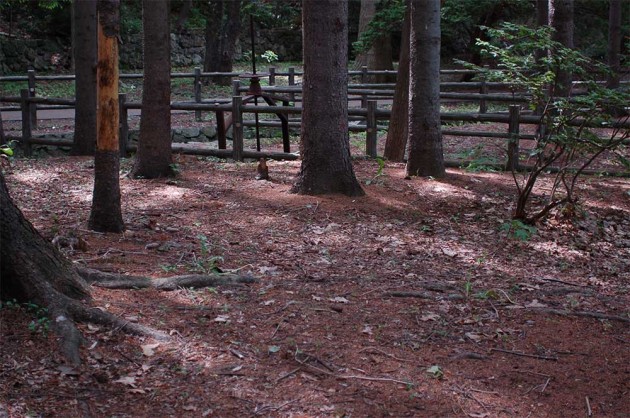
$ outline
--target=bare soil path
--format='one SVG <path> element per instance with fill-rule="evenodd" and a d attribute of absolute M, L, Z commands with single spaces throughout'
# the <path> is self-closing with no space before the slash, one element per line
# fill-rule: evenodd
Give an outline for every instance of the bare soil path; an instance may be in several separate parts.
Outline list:
<path fill-rule="evenodd" d="M 216 268 L 248 272 L 259 279 L 258 283 L 236 287 L 162 292 L 151 289 L 132 291 L 94 289 L 95 305 L 130 321 L 151 325 L 174 336 L 168 344 L 130 336 L 118 331 L 84 325 L 83 365 L 75 370 L 65 366 L 56 351 L 56 336 L 45 332 L 46 317 L 25 307 L 0 309 L 0 416 L 75 417 L 208 417 L 405 417 L 580 417 L 627 417 L 630 410 L 630 179 L 587 177 L 582 187 L 584 199 L 575 219 L 555 214 L 525 241 L 514 239 L 503 228 L 513 207 L 514 187 L 510 174 L 449 170 L 445 180 L 404 179 L 404 166 L 387 162 L 382 176 L 375 161 L 355 159 L 356 172 L 367 193 L 363 198 L 297 196 L 288 192 L 300 162 L 269 162 L 271 181 L 255 181 L 255 164 L 177 155 L 180 177 L 168 180 L 132 180 L 121 176 L 126 233 L 118 235 L 93 233 L 86 228 L 91 202 L 93 164 L 90 158 L 60 157 L 14 161 L 6 178 L 14 199 L 45 237 L 78 237 L 87 245 L 63 250 L 77 263 L 104 270 L 161 277 Z"/>

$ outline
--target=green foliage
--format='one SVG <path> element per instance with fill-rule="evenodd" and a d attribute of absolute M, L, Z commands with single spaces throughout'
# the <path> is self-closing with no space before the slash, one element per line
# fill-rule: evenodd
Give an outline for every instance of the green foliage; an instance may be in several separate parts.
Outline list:
<path fill-rule="evenodd" d="M 399 28 L 404 17 L 406 7 L 404 1 L 400 0 L 383 0 L 378 3 L 377 10 L 372 20 L 365 31 L 361 33 L 358 40 L 353 43 L 354 53 L 359 54 L 367 52 L 375 41 L 384 34 L 391 32 L 393 28 Z"/>
<path fill-rule="evenodd" d="M 438 379 L 442 379 L 444 375 L 444 373 L 442 369 L 439 365 L 434 365 L 426 369 L 426 372 L 433 378 Z"/>
<path fill-rule="evenodd" d="M 194 272 L 206 274 L 221 273 L 222 271 L 218 265 L 223 261 L 223 257 L 219 256 L 213 256 L 212 253 L 213 246 L 205 234 L 200 234 L 196 237 L 199 239 L 200 255 L 193 254 L 193 259 L 192 264 L 189 269 Z"/>
<path fill-rule="evenodd" d="M 528 108 L 541 115 L 534 146 L 525 162 L 533 167 L 523 175 L 513 173 L 518 193 L 517 203 L 514 218 L 531 225 L 544 217 L 557 206 L 572 205 L 578 200 L 575 195 L 577 179 L 590 164 L 606 150 L 619 155 L 622 163 L 629 147 L 623 142 L 630 137 L 630 130 L 622 123 L 628 121 L 627 115 L 621 124 L 610 109 L 622 109 L 630 103 L 630 93 L 627 89 L 611 90 L 598 81 L 605 79 L 609 71 L 607 67 L 586 57 L 578 52 L 552 40 L 553 29 L 549 27 L 530 28 L 505 22 L 498 29 L 485 28 L 488 40 L 478 40 L 482 55 L 490 61 L 491 67 L 483 67 L 463 62 L 465 66 L 479 72 L 482 79 L 506 83 L 513 93 L 519 92 L 529 97 Z M 557 171 L 551 191 L 542 206 L 531 208 L 531 198 L 539 176 L 548 170 L 553 164 Z M 559 85 L 560 75 L 569 72 L 573 79 L 580 82 L 579 91 L 574 86 L 566 97 L 562 95 L 563 88 Z M 602 132 L 600 128 L 609 128 Z"/>
<path fill-rule="evenodd" d="M 528 225 L 517 219 L 515 219 L 506 222 L 501 225 L 501 230 L 505 232 L 510 237 L 514 238 L 518 240 L 525 241 L 529 240 L 537 231 L 537 230 L 534 226 Z"/>
<path fill-rule="evenodd" d="M 42 307 L 34 303 L 30 302 L 19 303 L 16 299 L 11 299 L 13 300 L 0 301 L 0 310 L 5 309 L 22 310 L 34 317 L 29 324 L 28 328 L 31 333 L 39 333 L 45 336 L 50 329 L 51 321 L 49 317 L 47 308 Z"/>
<path fill-rule="evenodd" d="M 16 142 L 12 141 L 8 144 L 6 144 L 0 145 L 0 154 L 4 154 L 8 157 L 12 157 L 14 155 L 13 146 L 14 148 Z"/>
<path fill-rule="evenodd" d="M 382 158 L 378 157 L 374 160 L 377 162 L 378 167 L 375 176 L 370 179 L 366 180 L 365 184 L 368 185 L 375 183 L 377 179 L 383 175 L 383 171 L 385 166 L 385 160 Z"/>
<path fill-rule="evenodd" d="M 278 56 L 274 51 L 270 50 L 266 50 L 260 57 L 267 61 L 267 63 L 271 63 L 277 61 L 278 61 L 279 57 Z"/>

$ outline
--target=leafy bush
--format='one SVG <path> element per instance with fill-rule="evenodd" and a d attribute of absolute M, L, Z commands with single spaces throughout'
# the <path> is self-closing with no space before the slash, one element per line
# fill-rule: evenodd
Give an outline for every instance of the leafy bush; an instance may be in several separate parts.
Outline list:
<path fill-rule="evenodd" d="M 628 149 L 627 140 L 630 136 L 628 116 L 619 119 L 611 109 L 622 109 L 630 103 L 630 93 L 627 89 L 611 90 L 597 80 L 604 80 L 609 71 L 607 67 L 586 57 L 578 52 L 552 40 L 553 29 L 549 27 L 530 28 L 505 22 L 499 29 L 484 28 L 488 36 L 488 41 L 477 40 L 483 55 L 494 64 L 491 68 L 480 67 L 469 63 L 460 62 L 467 67 L 478 71 L 485 80 L 506 83 L 512 91 L 526 94 L 529 98 L 529 108 L 541 116 L 533 146 L 527 158 L 531 168 L 523 173 L 513 172 L 518 194 L 516 207 L 513 217 L 527 224 L 534 224 L 556 207 L 564 205 L 572 206 L 579 200 L 576 191 L 577 180 L 592 163 L 606 151 L 618 157 L 620 163 L 629 169 L 630 165 L 626 158 Z M 550 193 L 545 196 L 542 204 L 532 207 L 531 197 L 538 188 L 537 182 L 541 174 L 553 169 L 556 173 Z M 560 94 L 559 75 L 564 72 L 572 73 L 573 79 L 580 82 L 578 91 L 575 83 L 566 97 Z"/>

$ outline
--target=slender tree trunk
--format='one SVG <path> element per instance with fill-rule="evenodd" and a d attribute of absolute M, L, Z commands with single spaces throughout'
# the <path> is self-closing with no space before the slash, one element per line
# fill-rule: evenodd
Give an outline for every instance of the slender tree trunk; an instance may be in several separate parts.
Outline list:
<path fill-rule="evenodd" d="M 0 113 L 0 145 L 4 144 L 6 143 L 4 130 L 3 127 L 3 122 L 1 112 Z"/>
<path fill-rule="evenodd" d="M 620 80 L 619 76 L 620 72 L 620 63 L 621 39 L 622 5 L 621 0 L 609 0 L 608 40 L 607 59 L 611 72 L 608 78 L 607 83 L 608 88 L 614 89 L 618 88 L 620 84 Z"/>
<path fill-rule="evenodd" d="M 192 6 L 193 0 L 182 0 L 182 6 L 179 12 L 177 20 L 175 26 L 175 31 L 180 34 L 183 30 L 185 25 L 188 20 Z"/>
<path fill-rule="evenodd" d="M 231 72 L 233 69 L 233 59 L 235 52 L 236 42 L 239 36 L 241 28 L 240 19 L 240 1 L 230 1 L 221 0 L 217 1 L 210 1 L 206 9 L 206 47 L 204 61 L 204 72 Z M 216 84 L 223 85 L 229 85 L 231 81 L 231 77 L 220 77 L 215 79 Z"/>
<path fill-rule="evenodd" d="M 302 158 L 301 169 L 293 189 L 296 193 L 314 195 L 319 194 L 340 193 L 352 196 L 362 195 L 363 191 L 355 177 L 350 158 L 348 129 L 347 76 L 347 28 L 348 6 L 346 1 L 328 0 L 303 0 L 303 49 L 304 63 L 302 124 L 300 149 Z"/>
<path fill-rule="evenodd" d="M 397 80 L 391 113 L 384 153 L 384 157 L 392 161 L 403 161 L 408 137 L 409 74 L 410 32 L 410 9 L 408 0 L 403 23 L 403 27 L 401 39 L 401 46 L 397 76 Z"/>
<path fill-rule="evenodd" d="M 96 0 L 73 0 L 74 17 L 73 48 L 73 59 L 75 71 L 75 96 L 76 100 L 75 115 L 75 125 L 74 140 L 72 150 L 72 155 L 94 155 L 96 140 L 96 87 L 97 39 L 96 16 Z"/>
<path fill-rule="evenodd" d="M 140 134 L 135 162 L 131 174 L 133 178 L 155 178 L 173 175 L 172 163 L 170 94 L 171 96 L 170 58 L 169 1 L 163 0 L 159 1 L 143 0 L 144 65 L 144 82 L 142 98 L 142 109 L 140 127 Z"/>
<path fill-rule="evenodd" d="M 388 32 L 383 34 L 375 40 L 373 44 L 367 52 L 359 55 L 355 61 L 355 67 L 359 68 L 366 65 L 370 70 L 393 70 L 391 38 L 391 34 Z M 377 9 L 378 0 L 362 0 L 359 24 L 359 36 L 368 29 L 369 23 L 374 19 Z M 393 77 L 386 75 L 375 75 L 368 77 L 368 82 L 383 83 L 391 81 Z"/>
<path fill-rule="evenodd" d="M 574 48 L 573 36 L 574 28 L 574 4 L 573 0 L 549 0 L 549 23 L 555 30 L 553 39 L 558 42 L 569 48 Z M 557 73 L 555 89 L 555 96 L 569 96 L 572 85 L 572 73 L 566 70 L 562 70 Z"/>
<path fill-rule="evenodd" d="M 122 232 L 124 228 L 121 210 L 121 198 L 119 180 L 119 152 L 118 69 L 119 0 L 98 0 L 98 60 L 97 69 L 98 91 L 97 126 L 97 144 L 95 156 L 95 176 L 93 198 L 89 224 L 90 228 L 102 232 Z"/>
<path fill-rule="evenodd" d="M 408 160 L 406 170 L 408 176 L 427 176 L 440 177 L 445 174 L 443 155 L 440 116 L 440 0 L 411 0 L 410 68 L 409 103 L 409 123 Z"/>

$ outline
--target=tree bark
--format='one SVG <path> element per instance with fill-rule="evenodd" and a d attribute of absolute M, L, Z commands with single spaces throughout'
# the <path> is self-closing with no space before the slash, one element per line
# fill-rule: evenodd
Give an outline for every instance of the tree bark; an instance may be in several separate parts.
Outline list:
<path fill-rule="evenodd" d="M 182 33 L 185 25 L 188 20 L 192 6 L 193 0 L 183 0 L 181 8 L 179 12 L 177 20 L 175 24 L 175 31 L 178 33 Z"/>
<path fill-rule="evenodd" d="M 97 144 L 95 156 L 95 178 L 92 205 L 89 223 L 89 227 L 99 232 L 122 232 L 124 228 L 121 210 L 121 200 L 119 180 L 119 130 L 118 91 L 118 51 L 119 17 L 119 0 L 98 0 L 98 60 L 97 69 L 98 91 L 97 126 Z"/>
<path fill-rule="evenodd" d="M 406 172 L 408 176 L 427 176 L 440 177 L 445 175 L 440 118 L 440 0 L 411 0 L 410 66 L 409 99 L 409 122 L 408 157 Z"/>
<path fill-rule="evenodd" d="M 384 153 L 384 157 L 392 161 L 402 162 L 404 159 L 408 135 L 408 126 L 409 82 L 410 24 L 410 8 L 407 0 L 407 6 L 403 23 L 403 27 L 401 39 L 401 46 L 397 76 L 397 82 L 392 107 Z"/>
<path fill-rule="evenodd" d="M 72 148 L 72 155 L 94 155 L 95 150 L 97 126 L 96 118 L 97 98 L 96 85 L 97 87 L 96 73 L 97 55 L 96 0 L 73 0 L 74 17 L 73 36 L 73 57 L 75 72 L 75 97 L 76 101 L 75 112 L 75 123 L 74 140 Z"/>
<path fill-rule="evenodd" d="M 549 23 L 555 30 L 553 39 L 568 48 L 574 48 L 573 34 L 574 30 L 574 0 L 549 0 L 548 10 L 549 14 Z M 564 97 L 569 96 L 572 85 L 572 73 L 564 69 L 558 71 L 554 88 L 555 90 L 555 96 Z"/>
<path fill-rule="evenodd" d="M 607 55 L 607 61 L 611 71 L 607 81 L 607 87 L 611 89 L 619 88 L 620 82 L 620 66 L 621 36 L 622 7 L 621 0 L 609 0 L 608 40 Z"/>
<path fill-rule="evenodd" d="M 354 174 L 350 157 L 348 127 L 347 79 L 347 41 L 348 29 L 347 25 L 348 9 L 348 2 L 333 0 L 304 0 L 303 5 L 303 45 L 304 67 L 303 90 L 303 106 L 300 151 L 302 158 L 301 168 L 293 192 L 311 195 L 334 193 L 340 193 L 352 196 L 362 195 L 363 192 Z"/>
<path fill-rule="evenodd" d="M 169 1 L 143 0 L 144 62 L 144 81 L 142 99 L 142 109 L 140 127 L 140 134 L 135 162 L 131 172 L 132 178 L 156 178 L 174 175 L 172 164 L 170 95 L 171 97 L 170 60 Z"/>
<path fill-rule="evenodd" d="M 234 1 L 217 0 L 208 2 L 206 10 L 206 45 L 204 61 L 204 72 L 231 72 L 233 69 L 233 59 L 235 52 L 236 42 L 239 36 L 241 28 L 240 15 L 240 11 L 241 1 Z M 228 85 L 232 82 L 230 77 L 219 77 L 214 79 L 215 83 L 219 85 Z"/>
<path fill-rule="evenodd" d="M 114 327 L 129 333 L 147 336 L 158 339 L 168 339 L 168 335 L 143 325 L 130 323 L 99 309 L 90 308 L 90 289 L 88 282 L 102 287 L 124 289 L 151 287 L 161 290 L 171 290 L 182 287 L 198 287 L 224 285 L 232 285 L 256 282 L 254 278 L 247 276 L 238 276 L 234 274 L 177 276 L 170 278 L 153 279 L 140 277 L 129 277 L 82 268 L 78 269 L 68 260 L 49 242 L 44 239 L 16 206 L 10 197 L 4 176 L 0 169 L 0 288 L 2 292 L 2 298 L 14 298 L 21 302 L 30 302 L 46 309 L 54 330 L 61 338 L 60 344 L 62 353 L 70 364 L 76 365 L 80 363 L 79 347 L 82 342 L 82 337 L 75 325 L 75 321 L 85 321 Z"/>

